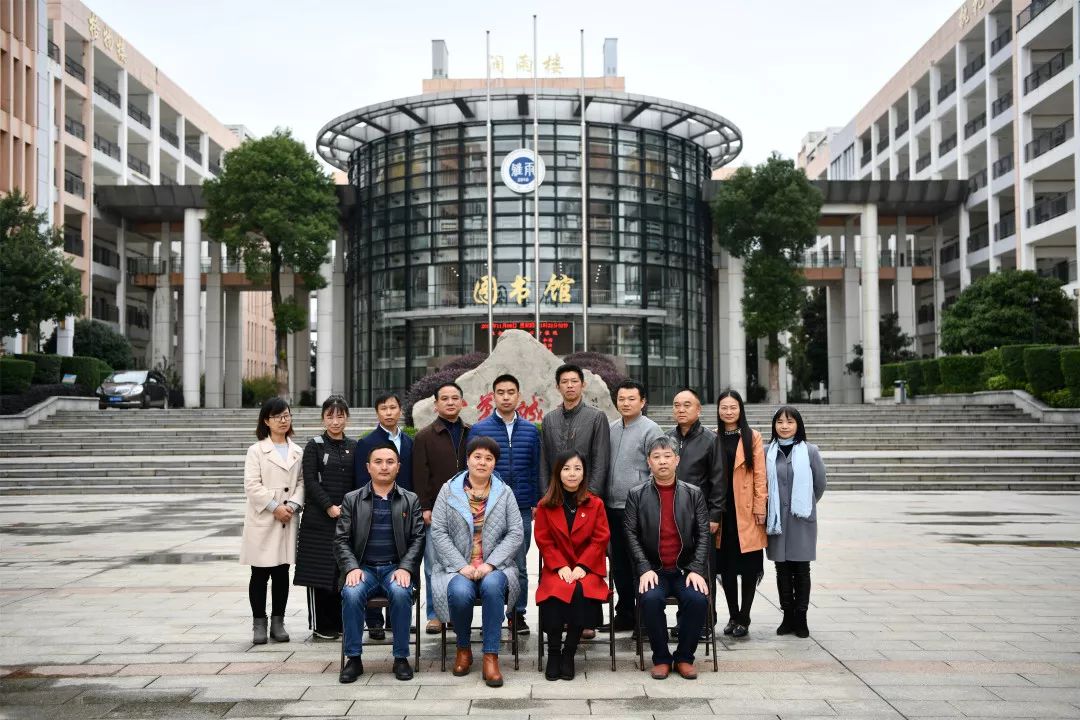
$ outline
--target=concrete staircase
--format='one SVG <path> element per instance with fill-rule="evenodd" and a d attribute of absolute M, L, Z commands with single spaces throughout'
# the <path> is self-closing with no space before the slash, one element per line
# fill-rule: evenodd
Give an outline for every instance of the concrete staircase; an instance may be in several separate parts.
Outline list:
<path fill-rule="evenodd" d="M 1080 490 L 1080 426 L 1039 423 L 1012 407 L 861 406 L 803 406 L 810 440 L 821 448 L 828 466 L 830 489 L 935 490 L 980 489 L 1015 489 L 1053 491 Z M 242 493 L 243 453 L 253 441 L 257 413 L 252 410 L 177 410 L 151 410 L 62 412 L 30 430 L 9 433 L 0 449 L 0 495 L 66 493 L 137 493 L 164 492 L 205 493 Z M 321 429 L 316 409 L 294 409 L 295 438 L 302 444 Z M 376 423 L 373 409 L 356 409 L 351 418 L 350 435 L 364 434 Z M 773 407 L 748 406 L 750 424 L 767 436 Z M 672 424 L 670 407 L 656 408 L 649 415 L 667 430 Z M 716 426 L 715 406 L 707 406 L 702 415 L 707 425 Z"/>

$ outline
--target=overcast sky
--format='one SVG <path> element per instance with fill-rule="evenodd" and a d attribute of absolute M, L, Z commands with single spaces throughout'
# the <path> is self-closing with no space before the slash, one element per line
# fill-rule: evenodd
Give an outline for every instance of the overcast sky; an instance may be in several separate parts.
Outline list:
<path fill-rule="evenodd" d="M 539 58 L 559 54 L 565 75 L 576 76 L 579 69 L 579 28 L 586 31 L 586 75 L 602 75 L 602 44 L 605 36 L 619 39 L 618 67 L 629 91 L 693 104 L 725 116 L 743 131 L 744 149 L 735 164 L 760 163 L 773 149 L 793 158 L 806 131 L 845 124 L 955 11 L 959 3 L 946 0 L 779 0 L 751 2 L 727 0 L 551 0 L 541 3 L 405 0 L 400 2 L 245 0 L 82 0 L 109 26 L 223 122 L 244 124 L 259 136 L 284 125 L 312 150 L 319 129 L 332 118 L 360 106 L 420 93 L 420 80 L 431 76 L 431 40 L 438 37 L 449 43 L 449 77 L 484 77 L 484 30 L 492 30 L 492 55 L 504 55 L 507 74 L 514 74 L 514 58 L 532 51 L 531 14 L 539 14 Z"/>

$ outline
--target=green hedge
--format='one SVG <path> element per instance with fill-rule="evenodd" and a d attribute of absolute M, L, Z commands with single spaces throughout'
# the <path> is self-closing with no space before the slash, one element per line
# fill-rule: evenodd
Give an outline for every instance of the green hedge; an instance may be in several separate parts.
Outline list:
<path fill-rule="evenodd" d="M 908 396 L 913 396 L 919 394 L 925 394 L 925 389 L 923 386 L 923 380 L 922 369 L 919 361 L 914 361 L 901 362 L 900 378 L 907 381 L 907 392 Z"/>
<path fill-rule="evenodd" d="M 926 359 L 917 361 L 921 373 L 920 394 L 931 394 L 936 393 L 938 388 L 942 383 L 942 374 L 939 359 Z"/>
<path fill-rule="evenodd" d="M 96 358 L 84 356 L 75 356 L 71 357 L 63 357 L 61 361 L 61 374 L 76 374 L 76 383 L 92 390 L 97 388 L 101 383 L 112 371 L 111 367 L 103 361 Z"/>
<path fill-rule="evenodd" d="M 941 382 L 946 392 L 955 392 L 962 393 L 973 392 L 983 389 L 980 378 L 985 364 L 985 360 L 982 355 L 957 355 L 941 357 L 937 362 L 940 370 Z"/>
<path fill-rule="evenodd" d="M 1063 389 L 1065 384 L 1061 368 L 1061 361 L 1060 357 L 1062 348 L 1058 346 L 1037 346 L 1026 348 L 1023 354 L 1027 381 L 1038 395 L 1042 395 L 1051 391 Z"/>
<path fill-rule="evenodd" d="M 1022 388 L 1028 381 L 1024 361 L 1024 353 L 1026 349 L 1033 347 L 1041 347 L 1040 345 L 1028 344 L 1021 345 L 1006 345 L 999 348 L 1002 360 L 1002 373 L 1008 377 L 1015 387 Z"/>
<path fill-rule="evenodd" d="M 31 354 L 15 355 L 16 359 L 32 362 L 36 366 L 32 380 L 32 384 L 56 384 L 61 382 L 61 368 L 62 358 L 58 355 L 35 353 Z"/>
<path fill-rule="evenodd" d="M 1080 348 L 1076 347 L 1068 347 L 1062 349 L 1060 356 L 1060 362 L 1061 370 L 1065 386 L 1071 390 L 1074 395 L 1080 396 Z"/>
<path fill-rule="evenodd" d="M 894 381 L 902 379 L 907 379 L 902 375 L 903 367 L 903 363 L 889 363 L 880 366 L 881 396 L 884 397 L 891 396 L 894 391 Z"/>
<path fill-rule="evenodd" d="M 982 353 L 984 360 L 984 368 L 980 380 L 985 389 L 988 378 L 1004 374 L 1003 362 L 1001 352 L 999 348 L 995 348 Z"/>
<path fill-rule="evenodd" d="M 28 390 L 35 372 L 36 367 L 33 362 L 17 359 L 1 358 L 0 363 L 0 394 L 11 395 L 18 395 Z"/>

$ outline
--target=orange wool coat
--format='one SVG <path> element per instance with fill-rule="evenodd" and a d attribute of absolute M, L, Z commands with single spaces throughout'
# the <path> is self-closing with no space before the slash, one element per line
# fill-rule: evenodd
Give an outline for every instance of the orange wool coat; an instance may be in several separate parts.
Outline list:
<path fill-rule="evenodd" d="M 757 430 L 752 430 L 753 469 L 748 469 L 745 464 L 744 446 L 741 439 L 736 453 L 732 483 L 741 550 L 743 553 L 764 549 L 767 545 L 765 526 L 756 523 L 754 515 L 765 515 L 767 496 L 766 463 L 761 435 Z M 720 540 L 722 533 L 717 533 L 717 544 Z M 724 517 L 723 523 L 732 519 Z"/>
<path fill-rule="evenodd" d="M 553 597 L 567 603 L 571 602 L 577 583 L 581 584 L 585 598 L 604 601 L 608 598 L 606 550 L 611 536 L 603 502 L 595 496 L 591 495 L 578 508 L 571 533 L 568 529 L 563 507 L 537 506 L 533 524 L 534 539 L 544 561 L 536 596 L 537 603 Z M 564 566 L 573 569 L 578 564 L 589 570 L 585 577 L 573 583 L 567 583 L 558 577 L 557 571 Z"/>

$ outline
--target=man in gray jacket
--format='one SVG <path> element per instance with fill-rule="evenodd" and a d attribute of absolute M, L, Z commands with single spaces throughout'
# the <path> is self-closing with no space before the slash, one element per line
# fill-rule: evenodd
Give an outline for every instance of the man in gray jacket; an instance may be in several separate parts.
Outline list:
<path fill-rule="evenodd" d="M 539 496 L 543 496 L 547 489 L 556 458 L 562 451 L 573 448 L 582 453 L 586 460 L 587 479 L 592 492 L 603 499 L 606 495 L 606 485 L 610 452 L 610 440 L 607 416 L 601 411 L 584 403 L 583 398 L 585 388 L 584 373 L 580 366 L 565 364 L 557 368 L 555 375 L 556 386 L 564 401 L 560 406 L 544 415 L 541 432 L 542 441 L 539 486 Z"/>
<path fill-rule="evenodd" d="M 624 529 L 624 509 L 627 495 L 631 489 L 648 481 L 650 474 L 647 457 L 647 449 L 653 440 L 663 435 L 661 428 L 643 413 L 647 400 L 645 388 L 639 383 L 628 379 L 617 387 L 616 405 L 621 417 L 609 424 L 610 444 L 612 453 L 604 501 L 611 534 L 611 571 L 617 594 L 615 609 L 614 630 L 619 631 L 632 629 L 634 624 L 635 573 L 632 566 L 629 547 Z"/>

